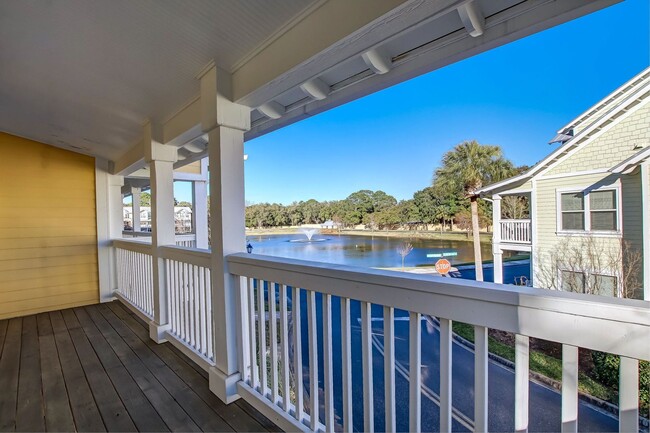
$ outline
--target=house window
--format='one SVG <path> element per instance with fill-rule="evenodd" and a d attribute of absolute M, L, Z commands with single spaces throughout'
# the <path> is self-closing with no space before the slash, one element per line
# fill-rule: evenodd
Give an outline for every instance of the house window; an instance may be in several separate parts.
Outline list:
<path fill-rule="evenodd" d="M 581 293 L 587 293 L 595 295 L 615 297 L 617 294 L 617 288 L 618 282 L 616 277 L 614 276 L 578 271 L 574 271 L 560 270 L 560 276 L 561 280 L 560 285 L 561 290 L 570 292 Z"/>
<path fill-rule="evenodd" d="M 560 271 L 561 277 L 561 290 L 571 292 L 584 293 L 585 289 L 585 274 L 582 272 L 578 272 L 562 270 Z"/>
<path fill-rule="evenodd" d="M 558 206 L 559 204 L 558 221 L 559 231 L 576 232 L 616 232 L 620 229 L 619 225 L 618 202 L 618 189 L 604 189 L 586 192 L 563 192 L 559 195 Z"/>
<path fill-rule="evenodd" d="M 584 193 L 571 193 L 565 193 L 561 194 L 561 215 L 562 221 L 561 226 L 562 230 L 585 230 Z"/>
<path fill-rule="evenodd" d="M 598 231 L 617 231 L 617 225 L 616 190 L 605 190 L 603 191 L 594 191 L 589 193 L 590 213 L 591 229 Z"/>
<path fill-rule="evenodd" d="M 609 296 L 613 297 L 617 295 L 617 278 L 613 276 L 605 275 L 593 274 L 589 274 L 589 283 L 590 293 L 597 295 L 605 296 Z"/>

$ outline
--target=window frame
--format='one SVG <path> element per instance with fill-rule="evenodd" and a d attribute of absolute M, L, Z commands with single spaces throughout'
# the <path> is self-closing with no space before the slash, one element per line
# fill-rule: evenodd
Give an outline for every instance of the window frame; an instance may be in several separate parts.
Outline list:
<path fill-rule="evenodd" d="M 586 187 L 562 188 L 556 189 L 556 235 L 583 235 L 588 234 L 603 237 L 620 237 L 622 234 L 622 198 L 620 182 L 615 184 L 594 188 Z M 616 207 L 615 212 L 616 230 L 592 230 L 590 196 L 591 192 L 614 191 Z M 579 193 L 583 194 L 584 230 L 568 229 L 564 229 L 562 225 L 562 216 L 563 214 L 561 200 L 562 194 Z M 612 210 L 601 210 L 604 212 L 612 212 Z"/>

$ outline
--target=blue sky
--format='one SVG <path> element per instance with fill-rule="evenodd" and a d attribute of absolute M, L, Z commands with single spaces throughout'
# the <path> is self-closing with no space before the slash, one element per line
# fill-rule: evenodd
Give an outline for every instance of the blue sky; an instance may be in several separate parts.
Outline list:
<path fill-rule="evenodd" d="M 287 203 L 313 198 L 320 200 L 342 199 L 358 189 L 383 190 L 399 199 L 411 199 L 413 192 L 430 185 L 433 170 L 439 165 L 442 154 L 463 140 L 476 139 L 481 143 L 501 145 L 507 157 L 519 165 L 532 165 L 553 150 L 547 143 L 557 130 L 647 66 L 650 61 L 650 0 L 628 0 L 609 8 L 435 71 L 245 143 L 245 151 L 249 156 L 246 166 L 246 201 Z M 178 185 L 176 196 L 181 200 L 189 200 L 189 189 Z"/>

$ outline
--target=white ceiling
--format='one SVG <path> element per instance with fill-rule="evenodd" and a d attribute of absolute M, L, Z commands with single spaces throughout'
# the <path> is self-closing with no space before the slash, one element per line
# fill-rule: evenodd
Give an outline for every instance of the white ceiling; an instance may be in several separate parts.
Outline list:
<path fill-rule="evenodd" d="M 114 160 L 139 138 L 143 121 L 162 122 L 199 93 L 199 83 L 194 76 L 214 58 L 220 68 L 231 71 L 252 52 L 315 2 L 304 0 L 219 0 L 137 0 L 55 0 L 51 1 L 1 0 L 0 5 L 0 130 L 58 146 Z"/>

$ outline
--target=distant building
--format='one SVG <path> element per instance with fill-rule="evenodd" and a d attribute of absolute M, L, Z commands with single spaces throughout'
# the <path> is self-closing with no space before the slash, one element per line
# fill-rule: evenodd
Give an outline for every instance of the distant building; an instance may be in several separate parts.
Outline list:
<path fill-rule="evenodd" d="M 176 233 L 188 233 L 192 232 L 192 209 L 189 207 L 183 206 L 174 207 L 175 225 L 175 229 Z M 148 206 L 140 206 L 140 226 L 142 231 L 151 231 L 151 208 Z M 134 227 L 133 223 L 132 206 L 123 206 L 123 211 L 124 227 Z"/>
<path fill-rule="evenodd" d="M 332 220 L 328 220 L 321 224 L 321 228 L 326 229 L 338 229 L 340 225 Z"/>

